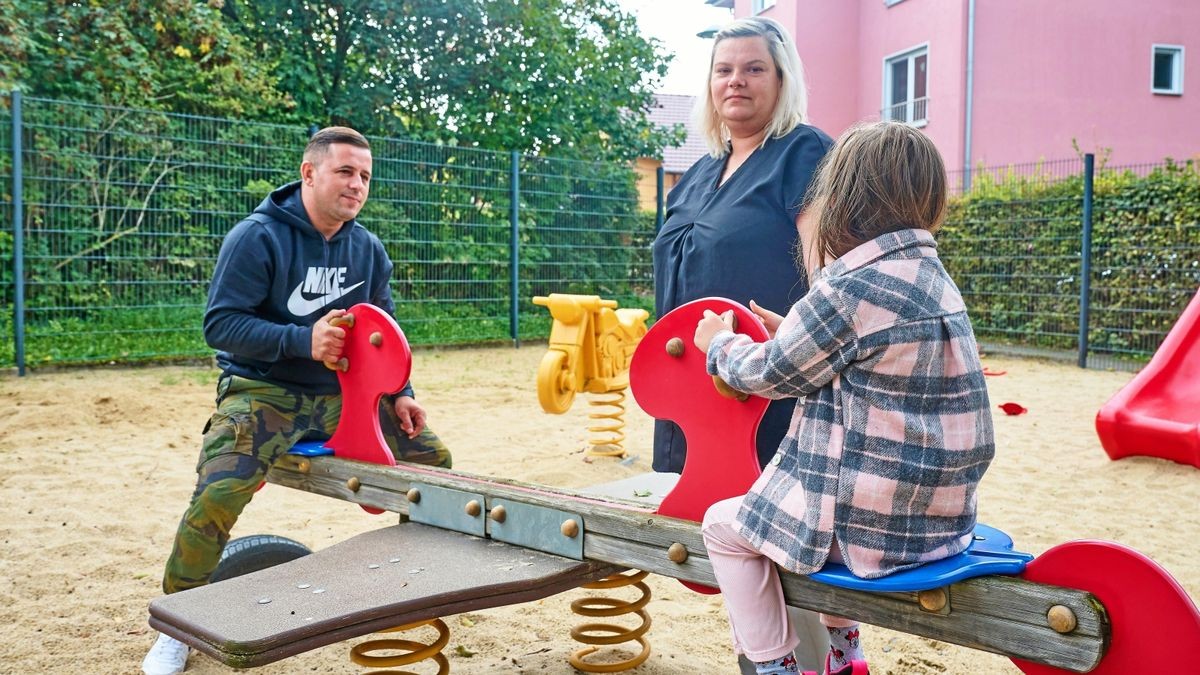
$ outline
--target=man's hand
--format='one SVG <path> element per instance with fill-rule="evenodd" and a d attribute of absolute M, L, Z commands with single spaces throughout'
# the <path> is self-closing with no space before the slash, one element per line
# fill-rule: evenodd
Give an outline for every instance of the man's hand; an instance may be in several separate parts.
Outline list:
<path fill-rule="evenodd" d="M 768 333 L 768 337 L 773 339 L 779 326 L 783 322 L 784 317 L 760 306 L 753 300 L 750 300 L 750 309 L 761 321 Z"/>
<path fill-rule="evenodd" d="M 732 309 L 718 315 L 710 310 L 705 310 L 703 318 L 698 322 L 694 338 L 694 345 L 706 354 L 713 337 L 720 332 L 727 330 L 732 331 L 734 318 Z"/>
<path fill-rule="evenodd" d="M 342 316 L 348 313 L 343 309 L 333 309 L 316 322 L 312 328 L 312 337 L 311 354 L 313 359 L 334 366 L 342 354 L 344 348 L 346 332 L 343 328 L 334 326 L 330 323 L 331 319 Z"/>
<path fill-rule="evenodd" d="M 394 404 L 394 409 L 401 423 L 401 429 L 409 439 L 415 438 L 425 429 L 426 414 L 423 408 L 410 396 L 396 396 Z"/>

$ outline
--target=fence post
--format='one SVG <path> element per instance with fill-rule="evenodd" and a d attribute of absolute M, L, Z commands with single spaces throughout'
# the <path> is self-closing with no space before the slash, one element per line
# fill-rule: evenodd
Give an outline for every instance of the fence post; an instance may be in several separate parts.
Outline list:
<path fill-rule="evenodd" d="M 518 152 L 514 150 L 510 155 L 511 170 L 510 175 L 510 323 L 510 333 L 514 348 L 519 347 L 518 289 L 519 237 L 518 229 L 519 213 L 519 165 L 520 157 Z"/>
<path fill-rule="evenodd" d="M 664 219 L 664 205 L 665 201 L 664 190 L 664 167 L 660 164 L 656 170 L 656 209 L 655 232 L 657 234 L 663 225 Z"/>
<path fill-rule="evenodd" d="M 1094 172 L 1094 154 L 1089 153 L 1084 156 L 1082 220 L 1081 267 L 1079 344 L 1078 367 L 1087 368 L 1089 321 L 1090 317 L 1090 297 L 1092 222 Z"/>
<path fill-rule="evenodd" d="M 14 89 L 11 94 L 12 108 L 12 213 L 13 235 L 14 329 L 14 354 L 18 376 L 24 376 L 26 371 L 25 354 L 25 295 L 23 249 L 23 142 L 22 98 L 20 90 Z"/>

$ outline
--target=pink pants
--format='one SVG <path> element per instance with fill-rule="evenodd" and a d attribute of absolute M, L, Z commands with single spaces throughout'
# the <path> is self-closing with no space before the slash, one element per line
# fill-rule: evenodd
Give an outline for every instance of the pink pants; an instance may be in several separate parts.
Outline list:
<path fill-rule="evenodd" d="M 734 520 L 741 506 L 743 496 L 716 502 L 706 512 L 702 526 L 702 534 L 730 621 L 735 651 L 756 662 L 767 661 L 783 657 L 794 649 L 798 641 L 789 618 L 775 563 L 761 553 L 736 531 Z M 821 613 L 821 624 L 831 627 L 853 627 L 857 622 Z M 831 562 L 843 562 L 835 544 L 828 555 Z"/>

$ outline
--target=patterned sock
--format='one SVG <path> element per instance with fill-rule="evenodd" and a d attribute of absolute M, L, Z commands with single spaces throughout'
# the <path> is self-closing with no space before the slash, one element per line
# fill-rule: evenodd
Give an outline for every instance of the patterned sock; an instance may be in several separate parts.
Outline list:
<path fill-rule="evenodd" d="M 829 657 L 829 673 L 834 673 L 848 665 L 853 660 L 865 660 L 859 638 L 859 624 L 848 627 L 827 627 L 830 638 L 831 650 Z"/>
<path fill-rule="evenodd" d="M 789 673 L 799 673 L 798 665 L 795 658 L 791 653 L 783 657 L 769 661 L 763 662 L 755 662 L 756 672 L 759 675 L 785 675 Z"/>

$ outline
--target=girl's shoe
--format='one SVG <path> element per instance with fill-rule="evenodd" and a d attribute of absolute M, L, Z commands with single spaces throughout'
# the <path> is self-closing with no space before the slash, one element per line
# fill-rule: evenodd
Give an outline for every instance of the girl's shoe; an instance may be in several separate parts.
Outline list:
<path fill-rule="evenodd" d="M 825 675 L 870 675 L 867 662 L 863 660 L 854 660 L 849 664 L 835 672 L 831 672 L 829 668 L 830 657 L 828 654 L 827 657 L 824 671 Z M 816 671 L 805 671 L 802 675 L 817 675 Z"/>

